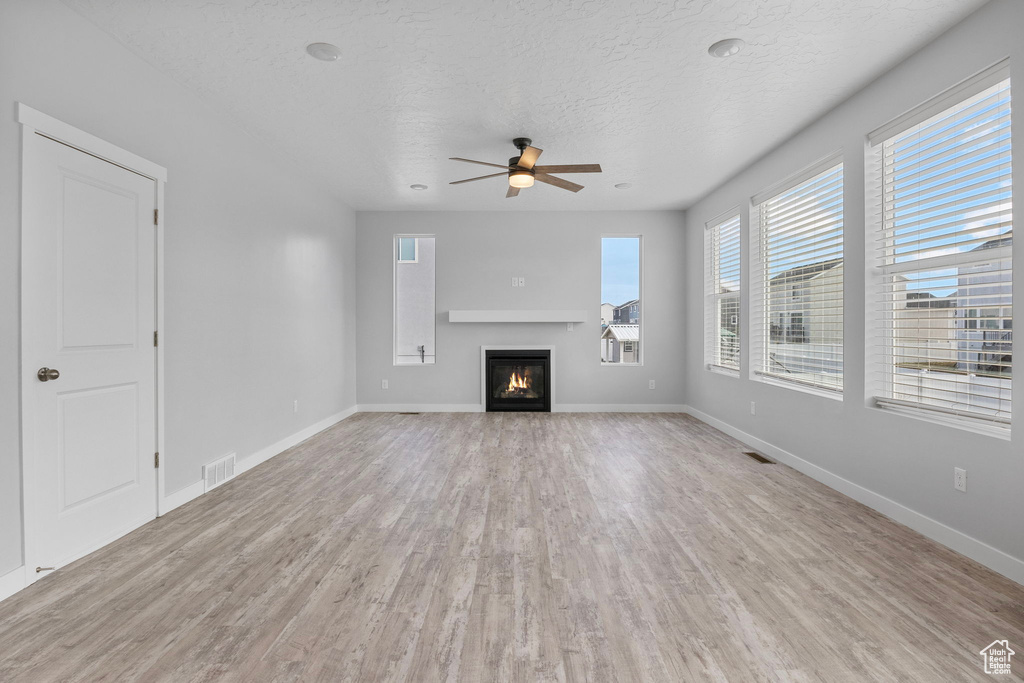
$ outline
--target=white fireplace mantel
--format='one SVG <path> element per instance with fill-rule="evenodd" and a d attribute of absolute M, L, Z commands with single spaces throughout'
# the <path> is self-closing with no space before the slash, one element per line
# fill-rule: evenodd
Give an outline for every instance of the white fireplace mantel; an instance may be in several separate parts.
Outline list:
<path fill-rule="evenodd" d="M 587 312 L 583 310 L 449 310 L 449 323 L 585 323 L 587 319 Z"/>

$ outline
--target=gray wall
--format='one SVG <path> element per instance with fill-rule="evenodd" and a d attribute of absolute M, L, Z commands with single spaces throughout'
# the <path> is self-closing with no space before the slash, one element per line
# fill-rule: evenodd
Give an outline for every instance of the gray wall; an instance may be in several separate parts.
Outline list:
<path fill-rule="evenodd" d="M 360 286 L 357 326 L 359 356 L 358 397 L 359 406 L 429 404 L 466 406 L 480 403 L 480 346 L 485 345 L 556 345 L 556 401 L 560 404 L 683 404 L 683 225 L 681 212 L 361 212 L 357 214 L 357 276 Z M 392 366 L 392 239 L 399 233 L 436 234 L 436 364 L 431 366 Z M 600 367 L 601 236 L 605 234 L 643 234 L 643 367 Z M 447 317 L 450 309 L 587 309 L 589 321 L 568 332 L 564 324 L 450 324 Z M 525 288 L 511 288 L 512 275 L 525 277 Z M 381 390 L 381 379 L 389 379 L 389 390 Z M 656 379 L 656 390 L 648 390 L 648 379 Z"/>
<path fill-rule="evenodd" d="M 1024 496 L 1020 495 L 1024 474 L 1024 420 L 1021 416 L 1024 394 L 1019 377 L 1013 393 L 1017 409 L 1012 442 L 902 416 L 871 407 L 865 356 L 872 334 L 866 322 L 865 289 L 871 266 L 864 253 L 873 236 L 865 233 L 864 150 L 866 133 L 1009 54 L 1015 75 L 1024 70 L 1024 2 L 996 0 L 728 182 L 687 211 L 686 283 L 688 327 L 686 339 L 687 399 L 690 406 L 870 490 L 1018 558 L 1024 559 Z M 845 400 L 840 402 L 749 380 L 745 343 L 742 376 L 738 379 L 702 369 L 702 232 L 706 221 L 734 206 L 743 208 L 744 245 L 749 245 L 749 197 L 840 147 L 845 151 Z M 968 493 L 956 492 L 952 486 L 954 465 L 969 470 Z M 1024 155 L 1017 153 L 1014 163 L 1014 177 L 1024 179 Z M 1024 261 L 1024 240 L 1014 246 L 1018 274 Z M 1018 138 L 1024 131 L 1024 118 L 1016 108 L 1013 125 Z M 1024 276 L 1013 283 L 1017 302 L 1024 302 Z M 742 320 L 748 320 L 749 300 L 744 297 Z M 757 416 L 750 415 L 749 401 L 757 401 Z M 1018 98 L 1024 90 L 1024 81 L 1014 83 Z M 745 274 L 750 254 L 744 253 Z"/>
<path fill-rule="evenodd" d="M 166 327 L 161 337 L 166 349 L 166 477 L 168 493 L 200 480 L 200 465 L 232 450 L 242 458 L 354 404 L 354 340 L 349 322 L 354 316 L 354 213 L 282 158 L 238 130 L 232 121 L 220 115 L 56 0 L 7 0 L 0 4 L 0 331 L 0 575 L 21 565 L 19 365 L 20 127 L 14 119 L 17 100 L 169 168 L 166 201 Z M 291 411 L 294 399 L 300 400 L 300 413 Z"/>

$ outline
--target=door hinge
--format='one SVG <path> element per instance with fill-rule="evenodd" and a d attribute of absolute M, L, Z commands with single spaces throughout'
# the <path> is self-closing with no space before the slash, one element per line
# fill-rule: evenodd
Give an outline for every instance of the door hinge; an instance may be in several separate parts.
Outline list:
<path fill-rule="evenodd" d="M 158 346 L 158 331 L 154 331 L 153 338 L 153 346 L 156 347 Z"/>
<path fill-rule="evenodd" d="M 153 219 L 154 225 L 158 225 L 159 217 L 159 211 L 158 209 L 154 209 L 153 214 Z"/>
<path fill-rule="evenodd" d="M 159 452 L 156 452 L 154 456 L 154 466 L 155 468 L 159 468 L 160 464 L 160 456 Z"/>

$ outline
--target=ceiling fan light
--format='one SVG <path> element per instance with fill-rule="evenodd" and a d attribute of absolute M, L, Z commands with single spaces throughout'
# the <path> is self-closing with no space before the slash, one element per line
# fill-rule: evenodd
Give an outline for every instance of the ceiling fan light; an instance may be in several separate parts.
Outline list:
<path fill-rule="evenodd" d="M 509 185 L 512 187 L 521 189 L 530 187 L 534 185 L 534 176 L 530 171 L 523 169 L 514 170 L 509 172 Z"/>

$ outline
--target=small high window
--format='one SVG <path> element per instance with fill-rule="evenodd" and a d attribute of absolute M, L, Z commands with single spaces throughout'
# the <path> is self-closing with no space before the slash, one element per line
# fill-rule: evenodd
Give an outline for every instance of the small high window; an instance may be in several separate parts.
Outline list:
<path fill-rule="evenodd" d="M 416 263 L 418 260 L 418 242 L 419 238 L 413 237 L 397 237 L 397 251 L 398 255 L 397 259 L 399 263 Z"/>

